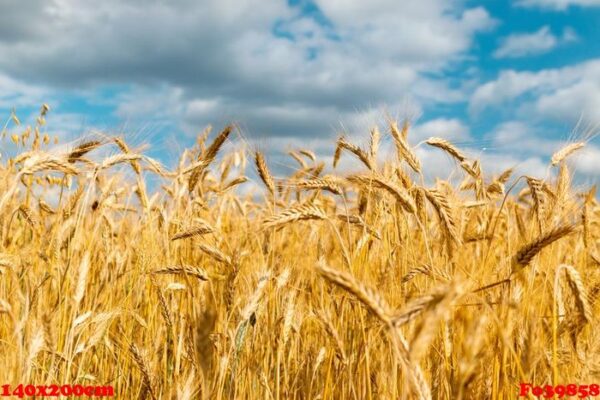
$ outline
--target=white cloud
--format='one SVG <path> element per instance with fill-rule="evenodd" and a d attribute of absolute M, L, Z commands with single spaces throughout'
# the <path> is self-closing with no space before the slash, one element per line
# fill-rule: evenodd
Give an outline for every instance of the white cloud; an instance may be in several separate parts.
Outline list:
<path fill-rule="evenodd" d="M 533 126 L 525 121 L 512 120 L 500 123 L 486 136 L 490 143 L 488 147 L 490 153 L 504 154 L 510 154 L 514 157 L 533 156 L 544 157 L 548 159 L 554 152 L 563 147 L 567 143 L 556 139 L 544 136 L 544 130 Z"/>
<path fill-rule="evenodd" d="M 457 102 L 465 99 L 464 90 L 452 87 L 442 74 L 446 69 L 464 63 L 476 33 L 490 28 L 495 22 L 483 7 L 465 8 L 463 1 L 411 0 L 403 2 L 380 0 L 372 2 L 325 0 L 315 1 L 322 15 L 317 19 L 284 1 L 267 0 L 258 7 L 250 0 L 168 1 L 110 0 L 94 3 L 71 0 L 36 1 L 37 5 L 14 2 L 4 5 L 0 23 L 0 52 L 11 56 L 0 58 L 0 73 L 23 82 L 42 82 L 61 91 L 127 84 L 129 93 L 119 96 L 116 116 L 127 119 L 154 110 L 174 110 L 194 121 L 200 113 L 247 122 L 249 129 L 274 134 L 301 135 L 315 126 L 316 114 L 289 124 L 283 133 L 280 120 L 301 110 L 328 110 L 320 126 L 328 128 L 357 109 L 396 103 L 399 97 L 409 96 L 420 105 Z M 262 126 L 252 126 L 259 117 L 264 119 Z M 275 118 L 272 130 L 268 118 Z"/>
<path fill-rule="evenodd" d="M 586 175 L 592 176 L 596 178 L 600 176 L 600 148 L 596 146 L 588 144 L 588 145 L 578 152 L 572 155 L 570 158 L 577 171 Z"/>
<path fill-rule="evenodd" d="M 548 172 L 548 164 L 539 156 L 527 155 L 529 156 L 519 157 L 511 153 L 487 153 L 482 155 L 482 168 L 486 174 L 498 174 L 510 168 L 514 168 L 513 178 L 522 175 L 528 175 L 542 178 L 546 176 Z"/>
<path fill-rule="evenodd" d="M 217 129 L 230 121 L 240 123 L 244 139 L 270 153 L 308 146 L 325 157 L 332 157 L 335 135 L 344 132 L 360 145 L 367 143 L 369 128 L 378 123 L 383 133 L 386 118 L 412 117 L 415 122 L 408 139 L 414 144 L 430 136 L 442 136 L 465 147 L 465 152 L 481 157 L 491 169 L 519 164 L 538 173 L 549 150 L 536 139 L 528 143 L 524 128 L 519 143 L 526 143 L 524 151 L 514 152 L 509 133 L 519 125 L 502 125 L 488 150 L 469 148 L 471 133 L 464 121 L 452 117 L 418 121 L 422 110 L 467 101 L 471 83 L 449 78 L 457 68 L 468 70 L 476 64 L 469 58 L 476 34 L 493 28 L 496 22 L 483 7 L 470 7 L 463 0 L 380 0 L 368 1 L 314 0 L 320 11 L 316 19 L 281 0 L 265 0 L 258 6 L 250 0 L 180 0 L 174 1 L 108 0 L 94 3 L 71 0 L 35 0 L 3 4 L 0 16 L 0 53 L 10 56 L 0 58 L 0 108 L 60 99 L 56 93 L 77 93 L 91 103 L 97 88 L 120 88 L 105 106 L 114 108 L 114 116 L 134 124 L 147 123 L 151 130 L 141 130 L 160 152 L 178 153 L 176 146 L 186 146 L 180 137 L 173 147 L 161 146 L 163 138 L 151 138 L 153 122 L 170 119 L 192 135 L 210 123 Z M 505 71 L 495 80 L 477 87 L 469 106 L 476 111 L 512 102 L 516 97 L 528 97 L 528 110 L 535 116 L 569 117 L 582 109 L 596 107 L 600 60 L 565 68 L 532 72 Z M 422 145 L 417 149 L 430 176 L 444 176 L 457 167 L 443 152 Z M 558 36 L 542 30 L 542 42 L 552 36 L 555 42 L 518 47 L 514 38 L 507 54 L 544 51 L 572 38 L 569 30 Z M 76 131 L 83 119 L 75 115 L 65 115 L 53 125 L 71 124 L 69 130 Z M 274 169 L 291 166 L 295 162 L 286 156 L 272 158 Z M 393 151 L 388 138 L 384 136 L 381 151 Z M 356 166 L 354 159 L 344 156 L 343 165 Z M 478 75 L 472 68 L 469 77 Z"/>
<path fill-rule="evenodd" d="M 488 108 L 502 106 L 505 111 L 510 110 L 517 116 L 527 118 L 531 122 L 532 118 L 566 122 L 574 124 L 582 117 L 589 123 L 594 124 L 600 123 L 600 70 L 600 59 L 595 59 L 578 64 L 556 69 L 543 69 L 536 72 L 507 70 L 500 73 L 497 79 L 480 85 L 474 92 L 469 103 L 470 111 L 476 113 Z"/>
<path fill-rule="evenodd" d="M 600 123 L 600 74 L 596 77 L 582 80 L 572 85 L 560 88 L 553 92 L 541 95 L 535 103 L 535 108 L 538 113 L 543 116 L 556 119 L 572 120 L 577 116 L 581 115 L 584 119 L 596 124 Z"/>
<path fill-rule="evenodd" d="M 559 45 L 574 41 L 577 37 L 574 31 L 570 28 L 565 28 L 561 37 L 558 37 L 552 33 L 549 26 L 543 26 L 538 31 L 531 33 L 515 33 L 503 38 L 499 47 L 494 53 L 494 58 L 513 58 L 546 53 Z"/>
<path fill-rule="evenodd" d="M 465 125 L 465 123 L 458 119 L 453 119 L 439 118 L 424 122 L 415 126 L 411 130 L 411 137 L 415 137 L 418 140 L 425 140 L 431 136 L 441 137 L 454 142 L 466 141 L 470 139 L 470 132 L 469 127 Z"/>
<path fill-rule="evenodd" d="M 415 151 L 423 167 L 422 172 L 424 177 L 427 181 L 432 182 L 436 179 L 450 179 L 459 177 L 463 177 L 460 168 L 454 160 L 445 153 L 437 149 L 426 146 L 420 146 Z"/>
<path fill-rule="evenodd" d="M 115 115 L 123 119 L 146 119 L 169 118 L 175 117 L 180 115 L 184 107 L 183 96 L 183 89 L 164 85 L 161 87 L 137 87 L 123 93 L 119 93 L 113 101 L 115 108 Z"/>
<path fill-rule="evenodd" d="M 518 155 L 508 152 L 476 152 L 466 148 L 460 148 L 466 153 L 480 160 L 483 172 L 485 177 L 490 177 L 498 174 L 510 168 L 514 168 L 514 176 L 518 176 L 522 174 L 527 174 L 533 176 L 543 177 L 548 173 L 547 165 L 540 156 L 530 155 Z M 458 179 L 459 182 L 465 175 L 465 173 L 456 162 L 456 161 L 442 151 L 428 147 L 418 147 L 416 152 L 423 166 L 423 173 L 426 180 L 432 183 L 436 178 L 445 179 Z"/>
<path fill-rule="evenodd" d="M 336 32 L 343 38 L 351 39 L 353 47 L 401 64 L 414 63 L 421 64 L 426 61 L 438 63 L 445 57 L 454 57 L 470 47 L 472 33 L 488 29 L 496 23 L 482 7 L 461 11 L 455 7 L 457 3 L 440 0 L 410 1 L 400 2 L 392 0 L 379 0 L 367 2 L 357 1 L 319 0 L 315 2 L 336 27 Z M 457 17 L 450 16 L 458 13 Z"/>
<path fill-rule="evenodd" d="M 571 6 L 579 6 L 583 7 L 590 6 L 600 6 L 600 0 L 519 0 L 516 4 L 520 6 L 527 7 L 540 7 L 544 8 L 560 10 L 564 10 Z"/>
<path fill-rule="evenodd" d="M 4 75 L 0 69 L 0 109 L 4 108 L 9 109 L 13 107 L 39 106 L 46 100 L 49 95 L 49 90 L 42 86 L 34 85 L 12 78 L 5 74 Z"/>
<path fill-rule="evenodd" d="M 544 177 L 547 173 L 548 163 L 544 162 L 555 149 L 557 143 L 534 135 L 534 131 L 525 123 L 518 121 L 510 121 L 497 125 L 493 131 L 484 138 L 485 147 L 475 147 L 473 142 L 468 141 L 462 143 L 447 136 L 470 160 L 479 159 L 485 176 L 489 177 L 502 172 L 509 168 L 514 168 L 516 176 L 523 174 Z M 424 173 L 426 178 L 431 180 L 437 177 L 462 178 L 465 174 L 456 161 L 443 151 L 421 144 L 417 149 L 417 153 L 425 167 Z M 431 127 L 455 125 L 459 128 L 462 124 L 459 120 L 444 121 L 434 120 L 430 123 L 424 123 L 427 131 Z M 441 132 L 435 136 L 443 136 Z M 466 141 L 469 137 L 462 136 Z M 431 129 L 433 133 L 438 129 Z"/>
<path fill-rule="evenodd" d="M 496 173 L 511 167 L 516 167 L 516 174 L 526 174 L 539 177 L 544 177 L 552 173 L 555 169 L 550 168 L 550 159 L 553 154 L 567 145 L 575 141 L 586 140 L 586 136 L 577 138 L 571 135 L 565 135 L 560 139 L 547 136 L 544 128 L 522 121 L 514 120 L 498 124 L 486 137 L 489 144 L 485 151 L 480 153 L 484 171 Z M 573 166 L 579 177 L 595 177 L 600 175 L 600 148 L 588 141 L 583 149 L 576 152 L 569 157 L 569 164 Z"/>

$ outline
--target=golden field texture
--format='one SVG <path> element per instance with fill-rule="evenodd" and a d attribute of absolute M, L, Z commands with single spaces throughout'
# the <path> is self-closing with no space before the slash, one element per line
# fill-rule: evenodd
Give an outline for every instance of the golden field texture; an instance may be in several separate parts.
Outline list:
<path fill-rule="evenodd" d="M 200 135 L 194 148 L 183 151 L 177 167 L 169 170 L 118 137 L 103 135 L 59 149 L 41 133 L 46 106 L 35 128 L 9 127 L 3 144 L 12 138 L 22 151 L 0 164 L 0 383 L 112 385 L 118 399 L 517 399 L 521 382 L 536 384 L 600 383 L 600 332 L 596 329 L 600 278 L 600 261 L 597 253 L 599 209 L 593 190 L 571 188 L 568 157 L 584 144 L 575 143 L 553 155 L 548 177 L 513 176 L 510 170 L 496 176 L 484 174 L 479 163 L 442 138 L 431 138 L 421 146 L 433 146 L 455 161 L 459 181 L 426 183 L 420 172 L 428 167 L 415 156 L 408 126 L 392 124 L 369 133 L 362 148 L 341 136 L 332 147 L 334 167 L 342 157 L 355 163 L 355 172 L 346 174 L 319 160 L 308 148 L 292 151 L 298 169 L 289 177 L 273 176 L 268 157 L 259 152 L 222 149 L 238 135 L 233 127 Z M 386 161 L 377 156 L 380 145 L 394 147 Z M 257 176 L 255 190 L 243 190 L 253 186 L 245 174 Z"/>

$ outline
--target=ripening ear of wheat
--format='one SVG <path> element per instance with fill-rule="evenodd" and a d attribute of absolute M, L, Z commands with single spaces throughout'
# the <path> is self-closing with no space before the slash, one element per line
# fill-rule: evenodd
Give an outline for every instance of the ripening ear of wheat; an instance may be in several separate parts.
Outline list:
<path fill-rule="evenodd" d="M 578 150 L 585 146 L 585 142 L 574 142 L 576 143 L 571 143 L 567 145 L 552 155 L 551 162 L 552 165 L 555 166 L 559 164 L 573 153 Z"/>
<path fill-rule="evenodd" d="M 466 160 L 466 156 L 457 148 L 453 144 L 446 140 L 442 138 L 436 137 L 431 137 L 425 142 L 432 146 L 437 147 L 445 151 L 453 157 L 459 162 L 461 163 Z"/>
<path fill-rule="evenodd" d="M 398 130 L 396 122 L 391 122 L 390 127 L 391 135 L 393 139 L 396 146 L 397 156 L 399 160 L 404 159 L 407 163 L 415 172 L 419 173 L 421 169 L 420 161 L 416 156 L 408 144 L 406 140 L 406 134 L 408 130 L 408 122 L 406 122 L 403 128 L 402 133 Z"/>
<path fill-rule="evenodd" d="M 191 227 L 179 232 L 172 236 L 171 240 L 174 241 L 207 234 L 212 233 L 216 230 L 207 222 L 199 218 L 196 217 L 195 224 Z"/>
<path fill-rule="evenodd" d="M 275 196 L 275 186 L 274 181 L 268 168 L 266 162 L 262 153 L 257 151 L 255 154 L 255 161 L 258 173 L 262 181 L 267 188 L 271 196 Z"/>
<path fill-rule="evenodd" d="M 424 180 L 429 166 L 416 157 L 408 124 L 389 123 L 391 142 L 382 139 L 379 126 L 366 133 L 364 149 L 342 136 L 335 143 L 332 168 L 308 148 L 288 149 L 296 169 L 286 177 L 269 149 L 248 155 L 254 162 L 247 168 L 245 151 L 224 149 L 234 130 L 230 125 L 213 134 L 205 128 L 194 147 L 184 150 L 173 171 L 143 154 L 140 147 L 124 137 L 81 140 L 62 154 L 39 134 L 8 131 L 20 150 L 0 166 L 0 344 L 0 381 L 6 383 L 112 385 L 117 398 L 186 399 L 240 398 L 480 399 L 518 397 L 514 382 L 592 383 L 600 369 L 600 341 L 593 328 L 599 322 L 600 274 L 600 208 L 593 188 L 580 194 L 572 186 L 570 162 L 584 142 L 569 144 L 552 156 L 550 176 L 514 178 L 512 167 L 496 175 L 487 174 L 485 165 L 445 139 L 432 137 L 425 142 L 449 154 L 462 181 Z M 342 156 L 352 165 L 352 172 L 335 171 Z"/>
<path fill-rule="evenodd" d="M 578 226 L 570 224 L 557 227 L 546 234 L 527 244 L 520 249 L 516 254 L 514 258 L 514 263 L 517 268 L 523 268 L 530 264 L 532 260 L 542 249 L 565 236 L 566 236 L 574 232 L 577 227 Z"/>
<path fill-rule="evenodd" d="M 296 221 L 309 220 L 324 220 L 328 218 L 324 210 L 313 204 L 301 204 L 290 207 L 276 215 L 266 218 L 263 222 L 263 227 L 268 228 L 283 225 Z"/>

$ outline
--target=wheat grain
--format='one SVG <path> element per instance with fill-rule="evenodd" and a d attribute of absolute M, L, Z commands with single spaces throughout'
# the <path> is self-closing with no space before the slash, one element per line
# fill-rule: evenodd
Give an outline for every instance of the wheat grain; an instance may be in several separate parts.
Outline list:
<path fill-rule="evenodd" d="M 328 218 L 324 210 L 313 204 L 301 204 L 299 205 L 293 206 L 273 216 L 264 219 L 262 223 L 264 228 L 270 228 L 286 224 L 297 221 L 308 220 L 324 220 Z"/>
<path fill-rule="evenodd" d="M 462 243 L 458 234 L 458 230 L 451 208 L 447 199 L 440 191 L 433 189 L 424 189 L 423 192 L 425 196 L 433 206 L 437 213 L 440 220 L 443 224 L 443 228 L 449 239 L 458 244 Z"/>
<path fill-rule="evenodd" d="M 586 143 L 582 142 L 574 142 L 576 143 L 571 143 L 561 149 L 552 155 L 551 162 L 552 165 L 555 166 L 561 163 L 565 159 L 576 151 L 584 147 Z"/>
<path fill-rule="evenodd" d="M 67 158 L 68 162 L 72 163 L 76 161 L 82 157 L 89 152 L 97 148 L 103 144 L 97 140 L 93 140 L 91 141 L 83 142 L 77 146 L 68 154 Z"/>
<path fill-rule="evenodd" d="M 529 243 L 518 250 L 513 259 L 513 265 L 514 263 L 513 271 L 519 270 L 529 265 L 533 258 L 544 248 L 556 241 L 576 231 L 577 225 L 569 224 L 558 226 L 539 238 Z"/>
<path fill-rule="evenodd" d="M 255 161 L 258 173 L 262 181 L 267 188 L 272 197 L 275 195 L 275 186 L 274 181 L 270 172 L 266 164 L 263 154 L 257 151 L 255 154 Z"/>
<path fill-rule="evenodd" d="M 195 224 L 191 227 L 185 230 L 179 232 L 172 236 L 171 239 L 172 241 L 177 240 L 208 234 L 215 232 L 214 228 L 207 222 L 200 219 L 196 219 Z"/>
<path fill-rule="evenodd" d="M 354 175 L 347 178 L 349 181 L 364 187 L 368 187 L 373 186 L 384 190 L 393 195 L 403 209 L 410 213 L 415 213 L 416 209 L 414 202 L 406 190 L 391 183 L 378 176 L 358 175 Z"/>
<path fill-rule="evenodd" d="M 345 137 L 341 136 L 343 137 L 338 138 L 337 143 L 333 164 L 335 168 L 341 156 L 341 151 L 345 149 L 346 150 L 352 153 L 369 169 L 374 171 L 374 166 L 372 160 L 367 153 L 357 146 L 347 141 Z"/>
<path fill-rule="evenodd" d="M 436 137 L 431 137 L 425 142 L 432 146 L 437 147 L 445 151 L 461 163 L 466 162 L 466 156 L 457 148 L 448 141 L 442 138 Z"/>
<path fill-rule="evenodd" d="M 202 268 L 188 265 L 179 265 L 177 266 L 169 266 L 159 269 L 152 271 L 155 274 L 161 274 L 184 275 L 189 275 L 197 278 L 202 281 L 208 281 L 209 279 L 208 274 Z"/>
<path fill-rule="evenodd" d="M 302 189 L 310 189 L 314 190 L 317 189 L 326 190 L 332 193 L 340 196 L 343 192 L 342 188 L 336 180 L 329 178 L 316 178 L 303 181 L 299 181 L 294 183 L 295 186 Z"/>
<path fill-rule="evenodd" d="M 148 367 L 148 363 L 145 357 L 141 352 L 136 345 L 132 343 L 129 347 L 129 350 L 131 353 L 134 361 L 138 367 L 142 375 L 142 381 L 144 388 L 143 394 L 141 396 L 143 399 L 145 392 L 149 393 L 151 398 L 154 400 L 156 400 L 153 388 L 153 378 L 150 372 Z"/>
<path fill-rule="evenodd" d="M 390 127 L 391 135 L 394 141 L 396 147 L 397 155 L 399 159 L 404 159 L 415 172 L 419 173 L 421 169 L 420 161 L 418 159 L 411 149 L 406 140 L 405 134 L 403 134 L 399 131 L 396 122 L 391 122 Z M 403 132 L 406 132 L 409 126 L 405 123 L 403 130 Z"/>
<path fill-rule="evenodd" d="M 316 266 L 317 271 L 330 282 L 342 288 L 352 294 L 361 302 L 379 319 L 386 324 L 390 322 L 390 309 L 386 302 L 375 292 L 371 289 L 363 285 L 357 281 L 351 276 L 343 272 L 330 268 L 323 260 L 319 260 Z"/>

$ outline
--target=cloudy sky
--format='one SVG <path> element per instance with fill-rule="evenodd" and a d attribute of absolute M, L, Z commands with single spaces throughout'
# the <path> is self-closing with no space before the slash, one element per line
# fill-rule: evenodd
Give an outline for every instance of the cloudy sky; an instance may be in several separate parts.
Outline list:
<path fill-rule="evenodd" d="M 548 157 L 566 141 L 586 139 L 600 128 L 600 0 L 518 0 L 514 1 L 420 0 L 258 0 L 103 0 L 0 0 L 0 117 L 7 119 L 14 107 L 22 121 L 32 120 L 44 101 L 51 106 L 47 129 L 70 139 L 93 128 L 128 132 L 136 142 L 149 142 L 152 154 L 166 162 L 194 140 L 197 133 L 210 123 L 217 129 L 229 121 L 240 124 L 244 139 L 271 154 L 305 146 L 325 155 L 333 154 L 333 139 L 342 132 L 365 143 L 368 126 L 385 122 L 386 116 L 413 119 L 410 139 L 433 173 L 446 172 L 443 155 L 418 143 L 432 135 L 445 137 L 482 159 L 488 170 L 495 171 L 512 166 L 537 175 L 545 175 Z M 595 182 L 600 174 L 600 143 L 594 137 L 572 163 L 582 180 Z"/>

